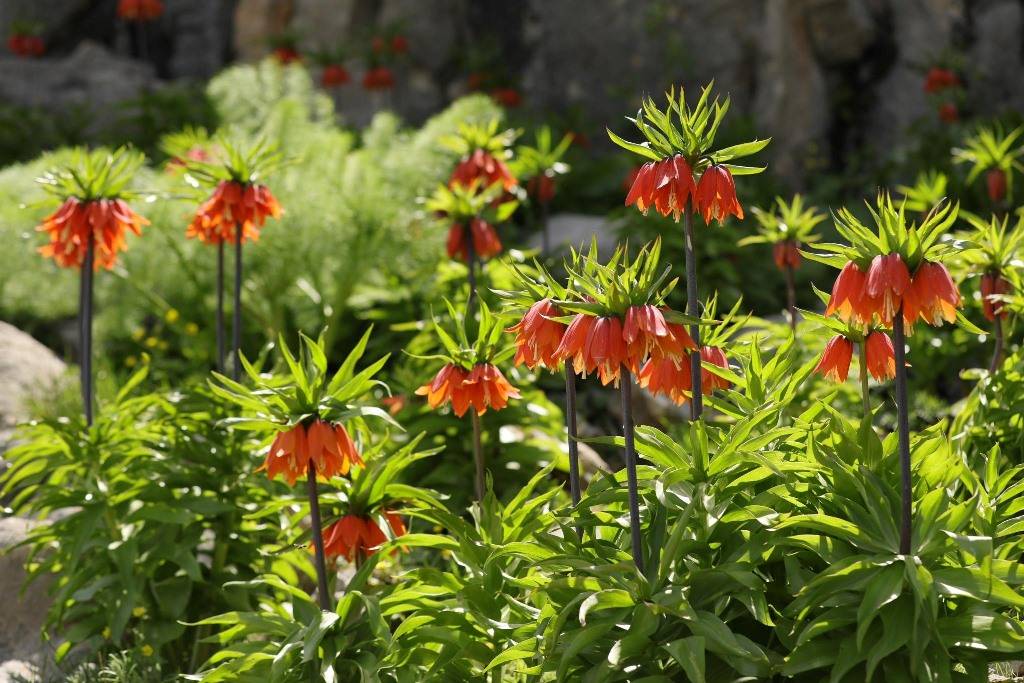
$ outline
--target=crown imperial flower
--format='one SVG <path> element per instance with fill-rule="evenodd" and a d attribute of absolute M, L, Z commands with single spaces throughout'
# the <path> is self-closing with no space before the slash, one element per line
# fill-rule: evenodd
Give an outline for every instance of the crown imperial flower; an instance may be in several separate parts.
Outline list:
<path fill-rule="evenodd" d="M 438 372 L 433 381 L 418 388 L 415 394 L 426 396 L 430 407 L 435 409 L 449 402 L 455 415 L 461 417 L 471 406 L 478 415 L 483 415 L 488 409 L 499 410 L 506 408 L 509 398 L 520 398 L 517 388 L 511 385 L 497 367 L 488 363 L 475 364 L 471 370 L 452 364 L 447 364 Z"/>
<path fill-rule="evenodd" d="M 388 540 L 377 520 L 372 517 L 353 514 L 347 514 L 324 530 L 324 552 L 327 558 L 343 557 L 350 561 L 367 557 L 375 552 Z M 408 532 L 401 517 L 387 510 L 382 510 L 382 514 L 394 538 L 402 537 Z"/>
<path fill-rule="evenodd" d="M 893 343 L 889 335 L 881 331 L 872 331 L 865 339 L 865 351 L 866 357 L 864 361 L 871 376 L 880 382 L 895 377 L 895 359 Z"/>
<path fill-rule="evenodd" d="M 254 184 L 244 184 L 226 180 L 219 183 L 211 196 L 201 205 L 186 232 L 187 237 L 196 238 L 205 243 L 216 244 L 223 242 L 233 243 L 236 239 L 236 231 L 240 229 L 242 242 L 249 240 L 256 241 L 259 237 L 259 231 L 268 217 L 277 218 L 281 216 L 282 210 L 277 200 L 266 186 Z"/>
<path fill-rule="evenodd" d="M 568 326 L 555 319 L 562 315 L 560 309 L 548 298 L 544 298 L 532 305 L 520 322 L 506 330 L 515 334 L 516 354 L 514 360 L 515 365 L 524 365 L 531 369 L 541 366 L 549 370 L 555 370 L 560 363 L 556 353 Z"/>
<path fill-rule="evenodd" d="M 364 463 L 344 425 L 329 423 L 316 418 L 308 426 L 301 424 L 279 433 L 275 438 L 260 470 L 265 470 L 271 480 L 281 475 L 292 487 L 298 479 L 307 475 L 311 463 L 318 476 L 326 480 L 339 475 L 346 476 L 354 464 L 363 467 Z"/>
<path fill-rule="evenodd" d="M 468 262 L 469 258 L 468 244 L 466 238 L 467 226 L 473 242 L 473 247 L 476 258 L 484 260 L 490 259 L 501 253 L 502 245 L 495 229 L 491 224 L 481 218 L 474 217 L 467 222 L 453 224 L 450 229 L 446 245 L 447 254 L 450 258 Z"/>
<path fill-rule="evenodd" d="M 846 381 L 848 374 L 853 351 L 853 343 L 843 335 L 836 335 L 828 342 L 814 371 L 835 382 L 841 383 Z"/>

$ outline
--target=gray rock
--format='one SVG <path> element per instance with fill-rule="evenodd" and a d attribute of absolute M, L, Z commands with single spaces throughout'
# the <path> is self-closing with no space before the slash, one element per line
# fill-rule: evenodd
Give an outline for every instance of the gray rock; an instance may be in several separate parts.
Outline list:
<path fill-rule="evenodd" d="M 4 619 L 0 620 L 0 683 L 12 683 L 16 681 L 33 680 L 40 670 L 49 670 L 52 666 L 52 646 L 41 639 L 41 632 L 49 603 L 47 579 L 41 579 L 25 587 L 24 563 L 27 555 L 27 548 L 10 549 L 24 539 L 34 524 L 28 519 L 12 518 L 0 518 L 0 594 L 5 595 Z"/>
<path fill-rule="evenodd" d="M 0 57 L 0 102 L 40 108 L 52 111 L 67 111 L 83 108 L 92 113 L 97 124 L 108 120 L 115 111 L 115 105 L 135 97 L 155 84 L 154 72 L 150 66 L 115 54 L 97 43 L 83 42 L 69 56 L 62 58 L 20 59 L 4 55 Z"/>
<path fill-rule="evenodd" d="M 556 251 L 572 248 L 589 248 L 592 237 L 596 237 L 600 254 L 606 257 L 614 250 L 618 243 L 616 226 L 606 216 L 570 213 L 559 213 L 549 217 L 549 230 L 552 248 Z M 542 246 L 542 235 L 538 232 L 530 238 L 529 248 L 539 250 Z"/>
<path fill-rule="evenodd" d="M 0 320 L 0 346 L 4 351 L 0 356 L 0 429 L 8 429 L 29 417 L 24 400 L 53 389 L 66 372 L 66 365 L 47 348 L 28 335 Z"/>
<path fill-rule="evenodd" d="M 1024 6 L 1014 0 L 1003 0 L 989 3 L 978 3 L 974 18 L 975 36 L 969 57 L 969 85 L 973 101 L 981 103 L 986 113 L 998 113 L 1024 109 L 1024 52 L 1021 48 L 1021 33 L 1024 26 Z"/>

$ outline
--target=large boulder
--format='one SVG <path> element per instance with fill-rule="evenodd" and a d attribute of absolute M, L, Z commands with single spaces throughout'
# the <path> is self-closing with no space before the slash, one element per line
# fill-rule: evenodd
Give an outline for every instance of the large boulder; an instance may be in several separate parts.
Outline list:
<path fill-rule="evenodd" d="M 52 668 L 53 654 L 52 646 L 44 642 L 40 636 L 49 602 L 47 581 L 40 580 L 26 586 L 24 568 L 27 552 L 26 548 L 11 549 L 25 539 L 33 523 L 27 520 L 18 518 L 0 518 L 0 592 L 4 597 L 3 618 L 0 622 L 0 683 L 12 683 L 35 679 L 39 671 Z"/>
<path fill-rule="evenodd" d="M 116 54 L 99 44 L 87 41 L 79 44 L 73 52 L 63 57 L 32 59 L 22 59 L 0 54 L 0 102 L 38 108 L 52 112 L 84 110 L 90 113 L 99 130 L 111 121 L 107 118 L 117 111 L 117 104 L 134 98 L 156 84 L 154 70 L 147 64 Z"/>
<path fill-rule="evenodd" d="M 0 321 L 0 364 L 0 452 L 2 452 L 6 437 L 17 423 L 28 418 L 27 399 L 41 396 L 54 389 L 66 372 L 66 365 L 47 348 L 28 335 L 7 323 Z M 0 458 L 0 471 L 2 471 L 2 458 Z"/>

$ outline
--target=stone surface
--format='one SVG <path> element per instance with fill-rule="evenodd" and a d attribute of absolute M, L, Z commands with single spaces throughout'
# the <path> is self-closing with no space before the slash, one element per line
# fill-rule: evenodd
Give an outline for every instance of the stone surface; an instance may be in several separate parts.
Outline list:
<path fill-rule="evenodd" d="M 7 551 L 23 539 L 32 527 L 32 522 L 18 518 L 0 518 L 0 595 L 5 596 L 3 613 L 4 617 L 0 622 L 0 683 L 5 683 L 32 679 L 36 671 L 48 668 L 52 661 L 51 647 L 42 641 L 40 635 L 49 601 L 47 594 L 48 584 L 46 580 L 41 580 L 28 585 L 22 594 L 25 578 L 23 565 L 28 551 L 24 548 Z"/>
<path fill-rule="evenodd" d="M 618 244 L 617 231 L 614 224 L 605 217 L 586 214 L 566 213 L 559 213 L 550 216 L 548 226 L 552 249 L 556 251 L 566 251 L 570 248 L 588 248 L 593 237 L 597 237 L 599 253 L 607 258 Z M 538 233 L 531 236 L 528 248 L 539 250 L 542 246 L 542 235 Z"/>
<path fill-rule="evenodd" d="M 70 111 L 83 108 L 102 118 L 115 110 L 118 103 L 135 97 L 155 84 L 154 70 L 148 65 L 116 54 L 96 43 L 83 41 L 71 54 L 64 57 L 36 59 L 18 59 L 6 55 L 0 56 L 0 101 L 50 110 Z"/>
<path fill-rule="evenodd" d="M 575 0 L 473 0 L 167 0 L 167 13 L 147 29 L 155 72 L 163 78 L 206 78 L 232 57 L 250 61 L 268 55 L 271 38 L 292 33 L 306 55 L 325 48 L 347 48 L 354 82 L 332 93 L 347 124 L 363 125 L 379 107 L 393 107 L 412 122 L 420 121 L 466 90 L 466 76 L 489 50 L 493 75 L 519 86 L 527 108 L 554 111 L 573 127 L 600 142 L 605 124 L 626 131 L 623 113 L 635 110 L 639 98 L 682 83 L 691 89 L 714 79 L 720 91 L 730 93 L 735 112 L 750 118 L 750 128 L 775 140 L 765 155 L 774 172 L 797 190 L 821 167 L 844 168 L 851 157 L 894 150 L 912 122 L 935 116 L 935 105 L 921 89 L 927 67 L 947 59 L 961 59 L 969 101 L 982 115 L 1024 109 L 1024 5 L 1018 0 L 593 0 L 582 10 Z M 114 0 L 6 0 L 0 4 L 0 35 L 15 18 L 40 19 L 56 57 L 27 62 L 0 58 L 0 97 L 9 102 L 40 104 L 52 110 L 87 101 L 98 109 L 152 87 L 152 70 L 81 41 L 92 41 L 129 52 L 128 27 L 114 19 Z M 366 37 L 397 24 L 409 39 L 410 54 L 395 65 L 399 85 L 392 94 L 367 94 L 357 85 L 366 68 Z"/>
<path fill-rule="evenodd" d="M 52 389 L 66 373 L 66 365 L 47 348 L 28 335 L 8 324 L 0 321 L 0 363 L 0 452 L 2 452 L 5 439 L 4 435 L 19 422 L 29 417 L 26 411 L 25 399 Z"/>

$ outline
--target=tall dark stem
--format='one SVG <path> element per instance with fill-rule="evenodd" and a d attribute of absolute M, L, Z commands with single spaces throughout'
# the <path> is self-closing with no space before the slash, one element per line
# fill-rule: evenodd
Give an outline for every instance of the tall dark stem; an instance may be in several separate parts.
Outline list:
<path fill-rule="evenodd" d="M 539 201 L 538 206 L 539 220 L 541 224 L 542 232 L 542 254 L 546 257 L 550 255 L 551 249 L 550 234 L 548 222 L 548 205 L 546 201 Z"/>
<path fill-rule="evenodd" d="M 566 360 L 564 368 L 566 387 L 566 421 L 568 436 L 569 468 L 569 477 L 571 498 L 574 506 L 580 502 L 581 496 L 581 487 L 579 465 L 579 455 L 577 438 L 576 377 L 571 362 Z"/>
<path fill-rule="evenodd" d="M 897 414 L 898 444 L 901 478 L 901 496 L 900 554 L 907 555 L 911 552 L 912 520 L 911 506 L 912 500 L 911 465 L 910 459 L 908 403 L 905 355 L 905 339 L 902 303 L 895 315 L 893 322 L 893 337 L 895 356 L 895 379 Z"/>
<path fill-rule="evenodd" d="M 92 349 L 93 289 L 95 250 L 95 238 L 91 233 L 88 238 L 85 260 L 81 268 L 80 299 L 80 335 L 80 350 L 81 354 L 80 375 L 84 413 L 86 424 L 91 426 L 93 422 L 93 390 Z"/>
<path fill-rule="evenodd" d="M 481 429 L 480 418 L 475 409 L 470 408 L 472 428 L 473 450 L 475 469 L 475 491 L 477 501 L 482 502 L 485 494 L 485 477 L 484 462 L 481 439 Z"/>
<path fill-rule="evenodd" d="M 477 295 L 476 270 L 477 257 L 473 237 L 471 223 L 464 228 L 465 232 L 467 263 L 468 274 L 467 278 L 469 290 L 466 307 L 466 319 L 472 317 L 473 308 L 475 304 L 475 299 Z"/>
<path fill-rule="evenodd" d="M 787 265 L 784 269 L 785 273 L 787 293 L 787 307 L 789 314 L 790 324 L 791 330 L 795 333 L 797 325 L 796 310 L 796 302 L 795 273 L 792 267 Z"/>
<path fill-rule="evenodd" d="M 690 316 L 695 318 L 699 316 L 698 292 L 696 268 L 696 260 L 693 236 L 693 221 L 691 212 L 687 210 L 684 214 L 685 260 L 687 300 L 686 312 Z M 690 333 L 696 348 L 690 355 L 691 363 L 692 392 L 691 407 L 691 419 L 696 420 L 700 418 L 703 409 L 702 400 L 702 387 L 700 327 L 695 323 L 690 326 Z"/>
<path fill-rule="evenodd" d="M 318 496 L 315 467 L 311 459 L 308 465 L 307 478 L 312 532 L 315 554 L 315 559 L 318 583 L 318 601 L 322 610 L 328 611 L 332 610 L 328 585 L 322 526 Z"/>
<path fill-rule="evenodd" d="M 860 342 L 859 351 L 859 370 L 862 398 L 863 411 L 865 418 L 871 415 L 869 388 L 868 371 L 866 359 L 867 356 L 866 351 L 867 346 L 866 339 Z"/>
<path fill-rule="evenodd" d="M 996 313 L 994 323 L 994 346 L 992 359 L 989 366 L 989 373 L 995 373 L 1001 365 L 1002 361 L 1004 342 L 1004 332 L 1001 314 Z"/>
<path fill-rule="evenodd" d="M 241 295 L 243 266 L 242 249 L 242 226 L 236 226 L 235 235 L 235 261 L 234 284 L 233 329 L 232 344 L 233 348 L 233 377 L 237 382 L 241 373 L 241 362 L 240 358 L 242 313 L 241 308 Z"/>
<path fill-rule="evenodd" d="M 148 61 L 149 57 L 148 43 L 147 39 L 145 21 L 139 20 L 133 22 L 134 24 L 136 38 L 138 59 L 142 61 Z"/>
<path fill-rule="evenodd" d="M 639 508 L 637 474 L 636 470 L 637 464 L 631 394 L 632 382 L 631 373 L 627 366 L 623 364 L 620 371 L 620 385 L 623 421 L 623 431 L 625 446 L 625 460 L 627 475 L 632 551 L 634 561 L 638 569 L 643 573 L 644 567 Z"/>
<path fill-rule="evenodd" d="M 224 242 L 218 242 L 217 253 L 216 314 L 217 369 L 221 373 L 225 372 L 226 339 L 224 305 L 224 277 L 225 271 Z"/>

